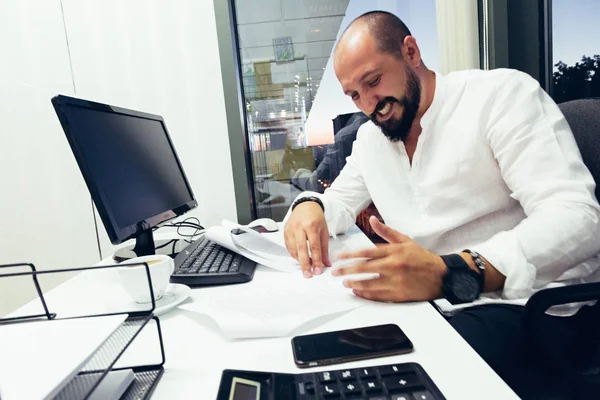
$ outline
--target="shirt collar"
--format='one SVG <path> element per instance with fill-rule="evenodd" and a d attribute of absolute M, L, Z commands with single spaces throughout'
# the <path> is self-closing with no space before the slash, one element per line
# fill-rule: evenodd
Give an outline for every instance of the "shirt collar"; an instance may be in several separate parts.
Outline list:
<path fill-rule="evenodd" d="M 434 71 L 436 83 L 436 85 L 433 99 L 431 104 L 424 114 L 421 119 L 421 128 L 426 129 L 435 118 L 439 112 L 441 108 L 445 94 L 445 77 L 441 74 Z"/>

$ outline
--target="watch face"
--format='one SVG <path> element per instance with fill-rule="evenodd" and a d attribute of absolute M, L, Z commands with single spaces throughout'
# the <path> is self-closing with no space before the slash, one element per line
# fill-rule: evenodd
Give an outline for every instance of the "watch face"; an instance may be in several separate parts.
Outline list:
<path fill-rule="evenodd" d="M 469 273 L 461 273 L 456 275 L 452 281 L 452 291 L 455 296 L 461 301 L 465 302 L 469 302 L 474 300 L 479 297 L 480 292 L 480 288 L 479 283 L 476 277 Z"/>

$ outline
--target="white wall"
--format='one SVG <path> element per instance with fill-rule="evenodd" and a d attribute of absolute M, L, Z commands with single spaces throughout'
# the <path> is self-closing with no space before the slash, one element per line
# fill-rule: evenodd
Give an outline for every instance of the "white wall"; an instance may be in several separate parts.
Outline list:
<path fill-rule="evenodd" d="M 145 0 L 96 0 L 92 1 L 62 0 L 66 30 L 64 24 L 60 0 L 3 0 L 0 4 L 0 93 L 0 115 L 2 119 L 0 155 L 0 233 L 0 263 L 27 260 L 49 267 L 64 267 L 88 265 L 99 260 L 89 194 L 50 103 L 51 96 L 60 93 L 152 113 L 163 116 L 199 204 L 198 209 L 190 214 L 198 217 L 205 226 L 215 225 L 223 218 L 237 219 L 213 4 L 212 0 L 149 1 Z M 22 288 L 16 284 L 10 291 L 0 285 L 0 314 L 20 303 L 15 296 Z M 114 251 L 98 218 L 103 256 L 108 256 Z"/>
<path fill-rule="evenodd" d="M 0 264 L 20 262 L 32 262 L 39 268 L 63 268 L 86 265 L 98 261 L 98 255 L 89 195 L 50 102 L 51 97 L 58 93 L 73 94 L 72 80 L 59 0 L 5 0 L 0 3 L 0 205 Z M 0 280 L 0 315 L 34 297 L 30 280 L 9 280 Z M 50 287 L 58 281 L 51 280 Z"/>
<path fill-rule="evenodd" d="M 224 218 L 237 220 L 230 155 L 213 4 L 211 0 L 182 0 L 166 2 L 159 0 L 97 0 L 93 1 L 63 0 L 63 3 L 77 96 L 105 103 L 162 115 L 199 204 L 198 208 L 188 215 L 196 215 L 205 226 L 217 224 Z M 98 218 L 104 257 L 114 251 Z"/>

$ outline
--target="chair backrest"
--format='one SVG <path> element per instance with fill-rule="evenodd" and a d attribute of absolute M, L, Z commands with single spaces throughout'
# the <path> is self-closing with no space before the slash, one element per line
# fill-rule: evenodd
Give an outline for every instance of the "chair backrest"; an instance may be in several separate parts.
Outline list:
<path fill-rule="evenodd" d="M 565 102 L 558 105 L 572 130 L 585 164 L 589 169 L 597 184 L 595 193 L 596 198 L 600 200 L 600 98 L 588 98 Z"/>

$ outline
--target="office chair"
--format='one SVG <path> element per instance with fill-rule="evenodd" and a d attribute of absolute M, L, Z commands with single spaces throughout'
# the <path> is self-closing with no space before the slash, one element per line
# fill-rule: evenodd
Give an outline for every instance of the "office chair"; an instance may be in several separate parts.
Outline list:
<path fill-rule="evenodd" d="M 549 317 L 544 313 L 550 306 L 595 300 L 600 300 L 600 282 L 596 282 L 542 290 L 534 294 L 526 304 L 524 312 L 524 327 L 530 336 L 532 345 L 539 346 L 540 357 L 547 359 L 558 352 L 569 355 L 569 362 L 561 368 L 564 378 L 563 393 L 549 393 L 542 397 L 546 399 L 583 399 L 600 398 L 600 301 L 593 310 L 598 317 L 598 323 L 594 326 L 577 327 L 578 333 L 587 335 L 591 338 L 592 348 L 585 349 L 584 354 L 573 354 L 562 343 L 546 344 L 536 343 L 542 332 L 546 328 L 545 319 Z M 600 98 L 588 98 L 558 104 L 573 132 L 584 162 L 590 171 L 597 185 L 595 190 L 596 198 L 600 200 Z M 579 311 L 590 312 L 590 306 Z"/>

